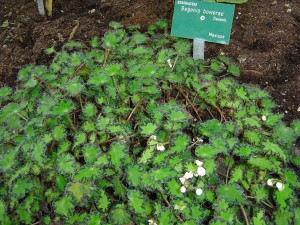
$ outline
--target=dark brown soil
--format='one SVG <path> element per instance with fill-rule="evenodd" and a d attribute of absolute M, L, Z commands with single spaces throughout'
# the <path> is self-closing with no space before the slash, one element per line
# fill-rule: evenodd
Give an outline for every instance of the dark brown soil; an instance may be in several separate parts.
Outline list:
<path fill-rule="evenodd" d="M 2 0 L 0 6 L 0 26 L 7 21 L 9 26 L 0 28 L 0 85 L 16 86 L 16 74 L 23 65 L 31 63 L 40 64 L 49 64 L 49 59 L 42 50 L 53 45 L 58 50 L 70 37 L 74 40 L 89 41 L 92 37 L 97 35 L 101 36 L 107 31 L 109 22 L 114 21 L 121 22 L 126 25 L 139 24 L 144 28 L 159 19 L 166 18 L 171 24 L 173 9 L 173 0 L 87 0 L 83 1 L 79 0 L 54 0 L 54 9 L 52 18 L 43 17 L 38 14 L 36 1 L 32 0 Z M 235 17 L 230 44 L 226 46 L 212 43 L 206 43 L 206 58 L 214 57 L 222 52 L 238 60 L 242 69 L 241 82 L 256 84 L 270 92 L 279 106 L 278 111 L 285 114 L 285 121 L 289 122 L 295 119 L 300 119 L 300 114 L 297 110 L 300 106 L 300 0 L 250 0 L 245 4 L 236 6 Z M 71 34 L 74 29 L 75 31 L 73 38 Z"/>

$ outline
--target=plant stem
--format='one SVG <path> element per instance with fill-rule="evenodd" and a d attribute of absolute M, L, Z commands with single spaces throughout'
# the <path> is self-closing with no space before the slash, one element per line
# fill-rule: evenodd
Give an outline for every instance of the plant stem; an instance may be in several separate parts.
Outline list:
<path fill-rule="evenodd" d="M 240 205 L 242 211 L 245 219 L 246 225 L 250 225 L 248 218 L 248 217 L 244 208 L 243 205 Z"/>
<path fill-rule="evenodd" d="M 108 143 L 119 140 L 119 137 L 116 137 L 105 141 L 101 143 L 99 143 L 99 146 L 103 146 Z M 135 133 L 131 135 L 126 137 L 127 138 L 122 138 L 125 140 L 129 139 L 130 138 L 134 137 L 138 135 L 138 133 Z"/>
<path fill-rule="evenodd" d="M 229 164 L 227 169 L 225 182 L 227 185 L 228 181 L 229 172 L 231 165 L 231 161 L 229 161 Z"/>
<path fill-rule="evenodd" d="M 18 112 L 17 114 L 18 116 L 27 122 L 29 119 L 28 119 L 20 114 Z"/>
<path fill-rule="evenodd" d="M 189 99 L 178 87 L 174 86 L 172 87 L 174 88 L 184 96 L 189 103 L 196 114 L 199 120 L 202 121 L 202 120 L 199 114 L 198 113 L 198 112 L 193 104 Z"/>
<path fill-rule="evenodd" d="M 141 99 L 140 100 L 135 106 L 128 117 L 126 121 L 126 123 L 128 123 L 133 115 L 133 114 L 141 103 L 142 103 L 145 97 L 144 97 Z"/>
<path fill-rule="evenodd" d="M 66 115 L 66 117 L 71 126 L 71 127 L 76 134 L 77 132 L 77 130 L 75 126 L 70 117 L 71 116 Z"/>
<path fill-rule="evenodd" d="M 171 71 L 173 71 L 178 59 L 178 54 L 175 59 L 175 61 L 171 69 Z"/>
<path fill-rule="evenodd" d="M 164 200 L 170 209 L 172 207 L 170 203 L 167 199 L 163 192 L 160 190 L 159 191 Z"/>
<path fill-rule="evenodd" d="M 68 79 L 68 81 L 69 81 L 74 78 L 74 77 L 79 70 L 84 66 L 86 65 L 83 63 L 80 65 L 79 65 L 73 73 Z"/>
<path fill-rule="evenodd" d="M 104 68 L 106 66 L 108 57 L 110 52 L 110 49 L 108 48 L 106 49 L 105 50 L 105 56 L 103 66 Z"/>

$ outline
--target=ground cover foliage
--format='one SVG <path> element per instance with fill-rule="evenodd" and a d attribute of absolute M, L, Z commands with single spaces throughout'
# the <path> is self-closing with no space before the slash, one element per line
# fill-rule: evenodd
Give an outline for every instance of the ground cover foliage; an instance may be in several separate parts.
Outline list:
<path fill-rule="evenodd" d="M 1 109 L 0 114 L 1 131 L 0 156 L 1 185 L 0 190 L 0 224 L 23 224 L 61 222 L 65 224 L 189 224 L 211 224 L 215 225 L 228 224 L 299 224 L 299 201 L 295 194 L 299 186 L 297 174 L 291 169 L 286 168 L 288 163 L 300 166 L 300 159 L 291 155 L 292 145 L 300 135 L 300 121 L 295 121 L 289 127 L 281 121 L 282 115 L 272 113 L 276 106 L 267 92 L 253 86 L 240 84 L 233 78 L 241 73 L 232 60 L 223 55 L 209 62 L 195 61 L 189 56 L 191 52 L 191 42 L 185 39 L 175 38 L 168 35 L 166 21 L 160 21 L 149 27 L 147 32 L 141 33 L 138 26 L 123 28 L 120 23 L 110 23 L 111 30 L 101 39 L 93 38 L 88 45 L 73 41 L 66 44 L 61 52 L 56 52 L 54 48 L 46 49 L 46 53 L 55 55 L 50 66 L 25 66 L 17 76 L 21 83 L 17 91 L 7 87 L 0 88 Z"/>

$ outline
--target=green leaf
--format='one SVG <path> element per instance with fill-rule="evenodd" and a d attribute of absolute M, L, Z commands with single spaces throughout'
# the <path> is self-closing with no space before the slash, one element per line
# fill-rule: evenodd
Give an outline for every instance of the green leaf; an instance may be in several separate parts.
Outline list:
<path fill-rule="evenodd" d="M 77 182 L 73 182 L 67 185 L 69 186 L 65 189 L 70 192 L 74 198 L 78 203 L 82 202 L 82 200 L 84 197 L 88 197 L 91 196 L 92 190 L 94 189 L 91 185 L 91 184 L 87 182 L 83 183 Z"/>
<path fill-rule="evenodd" d="M 177 42 L 174 44 L 174 46 L 178 55 L 179 56 L 186 56 L 191 49 L 191 42 L 185 41 L 186 40 L 182 40 Z"/>
<path fill-rule="evenodd" d="M 182 111 L 178 111 L 172 110 L 168 116 L 171 121 L 174 122 L 182 122 L 186 121 L 188 117 L 186 113 Z"/>
<path fill-rule="evenodd" d="M 242 189 L 239 185 L 235 184 L 228 184 L 226 185 L 220 185 L 217 190 L 217 193 L 219 198 L 229 202 L 229 203 L 236 204 L 243 204 L 247 203 L 247 201 L 245 197 Z"/>
<path fill-rule="evenodd" d="M 0 113 L 0 123 L 4 122 L 6 120 L 11 116 L 19 112 L 20 108 L 20 105 L 15 103 L 9 103 L 9 104 L 3 107 Z"/>
<path fill-rule="evenodd" d="M 112 181 L 113 186 L 114 190 L 114 194 L 120 197 L 124 198 L 126 195 L 126 189 L 125 187 L 120 180 L 120 178 L 116 176 L 115 176 Z"/>
<path fill-rule="evenodd" d="M 108 76 L 103 73 L 103 74 L 96 75 L 91 77 L 88 81 L 87 83 L 90 85 L 93 85 L 98 86 L 104 84 L 106 84 L 108 82 L 109 78 Z"/>
<path fill-rule="evenodd" d="M 67 183 L 66 179 L 60 174 L 56 176 L 56 181 L 55 181 L 57 186 L 60 191 L 64 191 L 65 187 L 65 186 Z"/>
<path fill-rule="evenodd" d="M 147 37 L 143 34 L 139 32 L 138 32 L 134 34 L 132 38 L 132 40 L 136 45 L 144 43 L 147 41 Z"/>
<path fill-rule="evenodd" d="M 294 122 L 293 120 L 292 127 L 293 128 L 295 133 L 299 136 L 300 136 L 300 121 L 299 120 L 295 120 Z"/>
<path fill-rule="evenodd" d="M 128 166 L 127 169 L 127 178 L 129 183 L 136 187 L 141 183 L 140 178 L 142 175 L 143 174 L 141 169 L 138 165 L 134 165 L 132 166 Z"/>
<path fill-rule="evenodd" d="M 290 183 L 288 184 L 292 187 L 298 187 L 299 189 L 300 185 L 297 174 L 292 170 L 288 169 L 286 169 L 283 174 L 284 179 L 285 177 L 285 182 Z"/>
<path fill-rule="evenodd" d="M 59 214 L 64 216 L 68 216 L 70 213 L 75 207 L 73 203 L 72 198 L 70 196 L 66 196 L 61 198 L 57 201 L 54 204 L 55 208 L 55 212 Z"/>
<path fill-rule="evenodd" d="M 99 38 L 97 37 L 93 37 L 90 42 L 90 46 L 93 48 L 97 48 L 100 44 Z"/>
<path fill-rule="evenodd" d="M 110 156 L 110 160 L 113 166 L 119 171 L 121 170 L 122 164 L 122 159 L 123 161 L 126 155 L 124 154 L 127 153 L 126 145 L 120 142 L 116 142 L 111 145 L 111 149 L 108 154 Z"/>
<path fill-rule="evenodd" d="M 100 214 L 101 213 L 96 213 L 98 214 L 90 214 L 88 219 L 87 221 L 87 225 L 101 225 L 102 223 L 102 218 Z"/>
<path fill-rule="evenodd" d="M 298 207 L 294 209 L 294 216 L 295 214 L 294 219 L 294 224 L 300 224 L 300 208 Z"/>
<path fill-rule="evenodd" d="M 174 178 L 178 173 L 174 170 L 173 169 L 168 167 L 163 167 L 165 168 L 152 169 L 151 174 L 151 175 L 153 178 L 153 180 L 158 181 L 162 181 L 166 179 Z"/>
<path fill-rule="evenodd" d="M 66 84 L 65 88 L 69 95 L 74 96 L 78 95 L 81 91 L 82 92 L 84 88 L 84 85 L 79 81 L 79 77 L 75 77 Z"/>
<path fill-rule="evenodd" d="M 86 141 L 86 133 L 82 132 L 78 132 L 75 137 L 76 141 L 75 141 L 73 149 L 74 147 L 75 149 L 75 147 L 85 143 Z"/>
<path fill-rule="evenodd" d="M 35 145 L 33 151 L 32 150 L 32 155 L 34 159 L 37 163 L 39 166 L 43 166 L 44 165 L 44 161 L 46 157 L 45 156 L 46 146 L 44 142 L 40 141 L 38 141 Z"/>
<path fill-rule="evenodd" d="M 140 215 L 147 215 L 145 210 L 144 203 L 145 200 L 144 197 L 140 191 L 136 190 L 130 190 L 127 192 L 127 196 L 129 201 L 129 207 L 136 213 Z"/>
<path fill-rule="evenodd" d="M 100 177 L 101 172 L 99 168 L 95 167 L 83 166 L 77 173 L 74 177 L 74 179 L 80 181 L 84 179 L 94 179 L 94 180 Z"/>
<path fill-rule="evenodd" d="M 174 179 L 170 181 L 167 184 L 167 185 L 169 193 L 173 196 L 180 197 L 184 196 L 183 195 L 180 191 L 181 186 L 177 180 Z"/>
<path fill-rule="evenodd" d="M 197 146 L 196 152 L 195 150 L 197 156 L 201 158 L 212 158 L 216 156 L 220 151 L 216 148 L 213 146 L 209 144 L 206 144 L 202 145 L 198 147 Z"/>
<path fill-rule="evenodd" d="M 270 155 L 276 155 L 278 156 L 285 161 L 286 160 L 286 156 L 282 149 L 281 150 L 280 146 L 267 140 L 267 141 L 262 143 L 262 144 L 264 147 L 263 149 Z"/>
<path fill-rule="evenodd" d="M 172 143 L 170 148 L 170 152 L 175 153 L 180 153 L 186 150 L 188 146 L 190 140 L 188 136 L 183 134 L 182 135 L 172 138 Z"/>
<path fill-rule="evenodd" d="M 73 174 L 75 171 L 75 161 L 73 157 L 69 154 L 63 154 L 65 155 L 60 155 L 57 160 L 57 164 L 59 172 L 64 173 L 69 173 Z"/>
<path fill-rule="evenodd" d="M 12 89 L 9 87 L 4 87 L 0 88 L 0 98 L 5 98 L 11 94 L 12 93 Z"/>
<path fill-rule="evenodd" d="M 97 110 L 95 105 L 92 103 L 89 103 L 85 104 L 85 105 L 83 109 L 83 113 L 86 114 L 84 115 L 90 118 L 91 117 L 95 116 L 97 114 Z"/>
<path fill-rule="evenodd" d="M 117 225 L 121 225 L 130 224 L 132 222 L 130 218 L 131 218 L 130 214 L 124 209 L 124 205 L 122 204 L 117 204 L 115 208 L 111 210 L 109 220 L 111 225 L 112 224 Z"/>
<path fill-rule="evenodd" d="M 283 225 L 288 225 L 292 224 L 292 218 L 293 214 L 290 210 L 286 209 L 287 210 L 278 210 L 274 213 L 275 215 L 275 219 L 274 221 L 276 225 L 278 224 Z"/>
<path fill-rule="evenodd" d="M 100 190 L 99 199 L 97 202 L 97 205 L 98 209 L 99 209 L 104 212 L 107 211 L 108 208 L 110 204 L 110 200 L 107 196 L 105 191 L 104 190 Z"/>
<path fill-rule="evenodd" d="M 17 180 L 12 187 L 12 192 L 11 190 L 12 195 L 16 196 L 18 198 L 24 197 L 26 193 L 27 193 L 33 189 L 34 187 L 33 183 L 32 183 L 28 180 L 19 178 Z"/>
<path fill-rule="evenodd" d="M 139 158 L 139 163 L 146 164 L 153 156 L 155 152 L 155 146 L 153 145 L 149 146 L 148 146 L 143 153 L 140 159 Z"/>
<path fill-rule="evenodd" d="M 233 64 L 230 64 L 228 67 L 228 72 L 234 76 L 240 76 L 240 69 L 237 65 Z"/>
<path fill-rule="evenodd" d="M 17 149 L 13 150 L 11 150 L 11 151 L 5 154 L 1 154 L 0 157 L 0 171 L 6 172 L 12 168 L 16 162 L 15 163 L 15 158 L 17 154 Z"/>
<path fill-rule="evenodd" d="M 200 123 L 198 127 L 198 129 L 200 133 L 201 134 L 208 137 L 215 136 L 219 135 L 223 130 L 223 126 L 222 125 L 218 120 L 214 119 L 206 121 L 204 123 Z"/>
<path fill-rule="evenodd" d="M 247 117 L 249 118 L 244 118 L 243 120 L 245 124 L 246 125 L 250 127 L 260 128 L 261 126 L 259 123 L 257 118 Z"/>
<path fill-rule="evenodd" d="M 85 162 L 88 163 L 92 163 L 97 159 L 99 154 L 100 154 L 100 150 L 101 151 L 99 147 L 94 145 L 85 145 L 82 150 Z"/>
<path fill-rule="evenodd" d="M 60 101 L 58 105 L 54 107 L 53 106 L 52 113 L 55 116 L 62 116 L 70 113 L 74 108 L 74 107 L 71 101 L 62 101 L 64 100 Z"/>
<path fill-rule="evenodd" d="M 244 133 L 245 138 L 247 138 L 249 142 L 257 145 L 259 144 L 261 140 L 260 139 L 261 134 L 260 136 L 260 134 L 254 131 L 250 130 L 246 130 Z"/>
<path fill-rule="evenodd" d="M 279 142 L 288 144 L 290 147 L 295 140 L 296 138 L 296 136 L 293 129 L 289 127 L 287 127 L 284 123 L 280 123 L 276 125 L 274 129 L 274 134 L 275 138 L 277 138 Z"/>
<path fill-rule="evenodd" d="M 166 225 L 175 224 L 176 219 L 175 219 L 174 215 L 171 211 L 171 210 L 160 211 L 158 218 L 157 216 L 159 223 L 159 225 Z"/>
<path fill-rule="evenodd" d="M 66 136 L 66 132 L 65 128 L 61 125 L 59 125 L 55 127 L 52 133 L 53 134 L 53 138 L 56 140 L 60 140 L 64 138 Z"/>
<path fill-rule="evenodd" d="M 21 205 L 19 205 L 16 211 L 17 211 L 18 214 L 20 218 L 20 221 L 24 222 L 26 224 L 31 224 L 32 222 L 32 218 L 30 213 Z"/>
<path fill-rule="evenodd" d="M 278 205 L 280 210 L 282 211 L 287 208 L 289 203 L 289 199 L 294 198 L 293 194 L 293 190 L 289 187 L 289 184 L 284 184 L 284 189 L 282 191 L 276 190 L 275 195 L 276 201 Z"/>
<path fill-rule="evenodd" d="M 157 128 L 157 126 L 155 124 L 151 123 L 147 123 L 147 125 L 141 126 L 141 134 L 147 136 L 148 136 L 152 134 L 154 134 L 154 133 Z"/>
<path fill-rule="evenodd" d="M 112 49 L 116 48 L 118 44 L 121 40 L 121 38 L 120 38 L 116 35 L 117 34 L 113 32 L 110 32 L 106 33 L 103 39 L 103 47 L 106 48 Z"/>
<path fill-rule="evenodd" d="M 267 120 L 265 122 L 267 126 L 271 127 L 275 125 L 278 121 L 283 118 L 283 115 L 281 114 L 276 114 L 274 115 L 268 115 Z"/>
<path fill-rule="evenodd" d="M 269 160 L 265 158 L 261 157 L 251 157 L 248 161 L 249 164 L 260 169 L 265 170 L 272 170 L 274 167 L 274 163 Z"/>
<path fill-rule="evenodd" d="M 124 26 L 120 23 L 113 21 L 109 23 L 109 27 L 113 28 L 114 29 L 118 29 L 123 27 Z"/>

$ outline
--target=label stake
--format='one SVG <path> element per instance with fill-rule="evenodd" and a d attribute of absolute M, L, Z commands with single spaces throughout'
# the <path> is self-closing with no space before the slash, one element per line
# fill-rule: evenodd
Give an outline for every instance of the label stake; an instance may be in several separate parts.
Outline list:
<path fill-rule="evenodd" d="M 204 60 L 204 55 L 205 45 L 205 41 L 201 39 L 196 38 L 194 39 L 193 40 L 193 59 L 196 60 L 200 59 Z"/>

